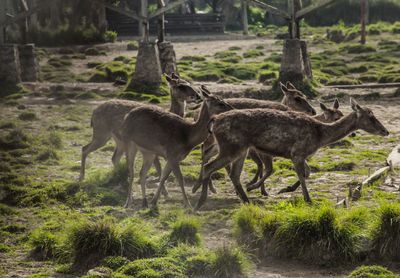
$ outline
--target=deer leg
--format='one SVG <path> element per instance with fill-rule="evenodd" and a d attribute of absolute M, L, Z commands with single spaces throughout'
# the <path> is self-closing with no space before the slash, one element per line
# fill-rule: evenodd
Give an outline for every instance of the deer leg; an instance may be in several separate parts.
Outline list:
<path fill-rule="evenodd" d="M 267 191 L 266 190 L 264 182 L 273 172 L 273 157 L 269 155 L 259 153 L 259 158 L 261 159 L 266 171 L 259 181 L 253 184 L 248 185 L 247 190 L 247 191 L 251 191 L 259 187 L 261 187 L 261 193 L 264 197 L 269 195 Z"/>
<path fill-rule="evenodd" d="M 125 204 L 124 207 L 127 208 L 131 205 L 132 201 L 132 191 L 134 180 L 134 165 L 135 159 L 137 152 L 137 146 L 132 142 L 130 142 L 127 146 L 126 152 L 126 156 L 128 171 L 128 196 Z"/>
<path fill-rule="evenodd" d="M 162 173 L 159 185 L 153 198 L 151 202 L 152 207 L 153 206 L 156 206 L 162 190 L 165 185 L 165 183 L 170 174 L 172 170 L 172 169 L 169 162 L 167 160 L 167 162 L 162 172 Z"/>
<path fill-rule="evenodd" d="M 249 200 L 241 184 L 240 180 L 240 176 L 243 169 L 244 162 L 246 158 L 247 154 L 244 154 L 244 155 L 237 159 L 232 165 L 230 173 L 230 178 L 234 186 L 236 191 L 240 198 L 244 203 L 249 203 Z"/>
<path fill-rule="evenodd" d="M 278 192 L 278 194 L 294 192 L 301 184 L 301 182 L 299 181 L 297 181 L 292 185 L 282 189 Z M 308 178 L 310 175 L 310 168 L 306 161 L 305 163 L 305 178 Z"/>
<path fill-rule="evenodd" d="M 308 203 L 312 203 L 309 193 L 306 186 L 306 171 L 305 160 L 296 160 L 298 161 L 293 161 L 297 175 L 301 184 L 303 196 L 305 201 Z"/>
<path fill-rule="evenodd" d="M 203 176 L 202 187 L 202 191 L 199 199 L 194 210 L 198 210 L 203 205 L 207 198 L 209 180 L 212 173 L 218 170 L 232 162 L 236 158 L 240 155 L 241 151 L 239 147 L 223 145 L 225 149 L 221 148 L 218 155 L 216 159 L 204 165 Z"/>
<path fill-rule="evenodd" d="M 245 186 L 248 187 L 251 185 L 254 184 L 258 181 L 258 179 L 263 177 L 263 163 L 258 153 L 254 150 L 250 150 L 248 156 L 256 163 L 257 167 L 257 171 L 252 180 Z"/>
<path fill-rule="evenodd" d="M 150 153 L 142 152 L 143 156 L 143 160 L 142 167 L 140 173 L 140 182 L 142 194 L 142 200 L 143 200 L 142 205 L 145 209 L 146 208 L 148 207 L 146 195 L 146 186 L 147 174 L 152 165 L 155 158 L 155 155 L 154 155 Z"/>
<path fill-rule="evenodd" d="M 124 152 L 124 146 L 123 142 L 114 136 L 113 137 L 113 138 L 116 144 L 112 158 L 112 162 L 114 166 L 115 167 L 116 167 L 120 160 Z"/>
<path fill-rule="evenodd" d="M 184 180 L 179 166 L 179 162 L 175 162 L 171 163 L 172 170 L 176 178 L 177 179 L 182 192 L 185 208 L 186 207 L 191 209 L 192 207 L 186 193 L 184 186 Z"/>
<path fill-rule="evenodd" d="M 158 182 L 161 179 L 162 171 L 161 163 L 160 162 L 159 157 L 155 157 L 154 160 L 153 164 L 156 170 L 158 177 Z"/>
<path fill-rule="evenodd" d="M 214 155 L 218 154 L 218 149 L 216 144 L 211 144 L 208 142 L 209 138 L 207 141 L 203 143 L 202 148 L 202 157 L 201 168 L 200 172 L 199 177 L 192 189 L 192 193 L 194 193 L 199 189 L 202 184 L 203 177 L 204 165 L 209 162 L 209 161 Z M 213 193 L 212 189 L 214 189 L 215 190 L 214 194 L 216 191 L 212 184 L 212 181 L 210 186 L 210 183 L 209 185 L 210 189 Z"/>
<path fill-rule="evenodd" d="M 82 149 L 81 165 L 80 172 L 79 181 L 83 181 L 83 180 L 85 176 L 85 169 L 86 159 L 89 154 L 94 151 L 105 145 L 110 138 L 111 138 L 111 134 L 105 133 L 107 134 L 98 134 L 94 132 L 93 135 L 92 140 L 89 144 L 85 145 Z"/>

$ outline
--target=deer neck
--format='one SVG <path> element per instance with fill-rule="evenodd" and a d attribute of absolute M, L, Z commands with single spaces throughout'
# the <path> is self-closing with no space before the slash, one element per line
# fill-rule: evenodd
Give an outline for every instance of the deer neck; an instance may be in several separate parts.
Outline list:
<path fill-rule="evenodd" d="M 171 97 L 171 101 L 170 112 L 171 112 L 179 116 L 184 117 L 185 115 L 185 101 L 180 101 L 173 97 Z"/>
<path fill-rule="evenodd" d="M 202 106 L 201 107 L 200 113 L 196 122 L 192 124 L 189 139 L 190 145 L 195 146 L 205 141 L 209 135 L 207 127 L 209 122 L 211 118 L 211 116 L 208 110 L 207 104 L 203 102 Z"/>
<path fill-rule="evenodd" d="M 353 112 L 334 123 L 328 124 L 322 124 L 322 134 L 320 142 L 320 145 L 323 146 L 333 143 L 345 137 L 354 131 L 358 129 L 357 126 L 357 112 Z"/>

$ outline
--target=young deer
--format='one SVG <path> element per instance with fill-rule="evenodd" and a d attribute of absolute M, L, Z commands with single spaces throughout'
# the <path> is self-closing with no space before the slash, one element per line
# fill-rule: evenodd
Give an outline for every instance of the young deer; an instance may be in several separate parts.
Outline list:
<path fill-rule="evenodd" d="M 238 98 L 226 99 L 225 101 L 236 109 L 253 109 L 257 108 L 272 109 L 283 111 L 290 111 L 288 110 L 303 112 L 312 115 L 317 113 L 307 100 L 304 94 L 298 91 L 289 81 L 286 86 L 280 82 L 280 86 L 284 96 L 281 103 L 270 101 L 245 98 Z M 198 181 L 193 187 L 192 192 L 195 193 L 201 185 L 202 177 L 202 171 L 204 164 L 208 162 L 210 158 L 218 153 L 218 147 L 211 135 L 204 143 L 202 147 L 202 160 L 201 169 Z M 263 168 L 263 161 L 256 151 L 250 149 L 249 156 L 257 165 L 257 172 L 250 184 L 256 183 L 259 177 L 262 178 Z M 217 193 L 210 179 L 209 187 L 212 192 Z M 226 168 L 229 174 L 229 167 Z"/>
<path fill-rule="evenodd" d="M 132 189 L 134 173 L 134 162 L 138 149 L 143 153 L 143 161 L 142 168 L 140 172 L 140 182 L 143 200 L 143 206 L 147 208 L 146 189 L 146 175 L 156 155 L 161 156 L 165 158 L 167 162 L 163 170 L 160 183 L 151 204 L 156 205 L 161 192 L 164 188 L 164 184 L 172 170 L 177 180 L 182 192 L 185 205 L 191 207 L 184 188 L 184 182 L 179 164 L 190 152 L 194 147 L 202 143 L 208 137 L 209 133 L 207 127 L 212 115 L 230 110 L 232 107 L 217 97 L 210 95 L 206 92 L 202 91 L 204 98 L 199 117 L 196 122 L 191 123 L 176 115 L 156 107 L 145 106 L 136 108 L 127 114 L 122 125 L 120 138 L 125 142 L 127 156 L 129 175 L 129 185 L 128 196 L 125 207 L 128 207 L 132 201 Z"/>
<path fill-rule="evenodd" d="M 273 157 L 269 155 L 262 152 L 258 152 L 250 148 L 249 153 L 254 152 L 257 154 L 265 167 L 265 174 L 260 176 L 260 180 L 246 185 L 247 191 L 253 190 L 261 186 L 261 194 L 264 196 L 268 196 L 268 192 L 266 191 L 264 183 L 267 178 L 273 173 Z M 322 113 L 312 117 L 313 119 L 318 120 L 325 123 L 331 123 L 337 121 L 343 117 L 343 113 L 339 109 L 340 104 L 337 98 L 334 102 L 332 109 L 327 107 L 323 103 L 319 103 L 322 110 Z M 292 192 L 284 190 L 290 190 L 294 191 L 300 184 L 298 180 L 294 185 L 281 190 L 281 193 L 286 192 Z"/>
<path fill-rule="evenodd" d="M 120 160 L 123 153 L 123 145 L 117 137 L 116 134 L 120 129 L 125 115 L 131 110 L 138 107 L 145 106 L 145 104 L 139 102 L 126 100 L 110 100 L 100 105 L 93 111 L 91 121 L 91 126 L 93 129 L 92 141 L 87 145 L 82 148 L 82 154 L 80 174 L 79 180 L 82 181 L 85 175 L 85 166 L 87 155 L 103 146 L 109 141 L 111 137 L 115 140 L 116 146 L 112 158 L 113 166 L 117 165 Z M 185 113 L 185 108 L 186 102 L 193 102 L 199 99 L 199 92 L 187 82 L 178 78 L 175 74 L 170 75 L 172 76 L 164 75 L 169 84 L 171 96 L 171 103 L 170 110 L 171 112 L 183 117 Z M 156 158 L 155 163 L 158 173 L 162 171 L 158 160 Z"/>
<path fill-rule="evenodd" d="M 210 126 L 219 146 L 219 153 L 216 159 L 204 166 L 202 193 L 196 206 L 197 210 L 202 206 L 207 198 L 208 181 L 213 172 L 233 162 L 230 177 L 239 195 L 244 202 L 248 202 L 247 196 L 240 183 L 240 175 L 248 149 L 253 148 L 273 156 L 277 156 L 291 159 L 294 164 L 296 172 L 301 184 L 305 201 L 310 203 L 311 199 L 306 186 L 306 180 L 310 173 L 306 160 L 320 148 L 342 139 L 353 131 L 361 129 L 372 134 L 386 136 L 390 133 L 378 120 L 370 109 L 359 106 L 355 100 L 351 98 L 350 102 L 353 112 L 338 121 L 329 124 L 323 123 L 301 113 L 276 111 L 267 109 L 237 110 L 230 111 L 216 116 Z"/>

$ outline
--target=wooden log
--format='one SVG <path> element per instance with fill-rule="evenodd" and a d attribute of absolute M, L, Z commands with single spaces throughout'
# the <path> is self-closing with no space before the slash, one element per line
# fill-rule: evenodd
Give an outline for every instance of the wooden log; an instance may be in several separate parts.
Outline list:
<path fill-rule="evenodd" d="M 372 184 L 380 179 L 384 178 L 388 175 L 390 168 L 390 166 L 386 166 L 384 167 L 383 167 L 374 172 L 374 173 L 365 180 L 362 182 L 362 186 L 367 186 L 372 185 Z"/>
<path fill-rule="evenodd" d="M 380 83 L 368 84 L 350 85 L 341 85 L 323 86 L 326 88 L 346 89 L 368 88 L 400 88 L 400 83 L 398 82 L 396 83 Z"/>

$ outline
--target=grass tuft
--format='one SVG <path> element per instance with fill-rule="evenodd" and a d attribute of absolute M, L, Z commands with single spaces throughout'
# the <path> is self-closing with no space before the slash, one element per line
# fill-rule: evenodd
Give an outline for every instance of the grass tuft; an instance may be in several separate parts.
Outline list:
<path fill-rule="evenodd" d="M 356 269 L 352 272 L 350 274 L 347 278 L 398 278 L 398 275 L 390 271 L 384 267 L 376 265 L 372 265 L 370 266 L 361 266 Z"/>
<path fill-rule="evenodd" d="M 173 224 L 171 233 L 169 236 L 169 242 L 173 245 L 177 245 L 181 243 L 192 245 L 200 245 L 201 239 L 199 233 L 200 225 L 199 221 L 195 218 L 191 217 L 186 217 L 181 219 L 180 219 Z"/>
<path fill-rule="evenodd" d="M 229 247 L 225 246 L 216 250 L 215 253 L 210 270 L 214 277 L 228 278 L 233 277 L 244 277 L 250 268 L 250 264 L 247 257 L 245 255 L 238 247 Z"/>
<path fill-rule="evenodd" d="M 118 272 L 132 277 L 143 278 L 170 278 L 174 277 L 175 278 L 186 277 L 184 268 L 180 264 L 180 262 L 172 258 L 168 257 L 158 257 L 160 258 L 155 258 L 141 259 L 131 262 L 121 268 Z"/>
<path fill-rule="evenodd" d="M 400 205 L 397 203 L 388 203 L 382 205 L 379 211 L 379 219 L 376 227 L 373 233 L 373 245 L 374 249 L 380 257 L 389 258 L 395 260 L 400 260 Z"/>
<path fill-rule="evenodd" d="M 22 113 L 18 115 L 18 118 L 23 121 L 32 121 L 37 119 L 37 117 L 35 113 L 30 111 L 25 111 L 27 112 L 22 112 Z"/>

